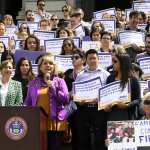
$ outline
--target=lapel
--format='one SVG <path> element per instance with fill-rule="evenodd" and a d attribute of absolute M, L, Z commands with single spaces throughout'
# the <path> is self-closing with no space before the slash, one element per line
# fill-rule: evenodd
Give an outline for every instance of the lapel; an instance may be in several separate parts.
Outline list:
<path fill-rule="evenodd" d="M 15 85 L 12 79 L 10 79 L 9 86 L 8 87 L 8 91 L 5 103 L 5 106 L 10 106 L 13 101 L 13 100 L 15 97 L 16 96 L 12 94 L 12 89 L 14 89 Z"/>

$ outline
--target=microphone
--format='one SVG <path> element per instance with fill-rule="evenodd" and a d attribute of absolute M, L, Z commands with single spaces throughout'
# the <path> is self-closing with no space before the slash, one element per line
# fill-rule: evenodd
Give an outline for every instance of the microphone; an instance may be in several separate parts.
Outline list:
<path fill-rule="evenodd" d="M 45 80 L 50 80 L 50 73 L 46 73 L 45 76 Z"/>

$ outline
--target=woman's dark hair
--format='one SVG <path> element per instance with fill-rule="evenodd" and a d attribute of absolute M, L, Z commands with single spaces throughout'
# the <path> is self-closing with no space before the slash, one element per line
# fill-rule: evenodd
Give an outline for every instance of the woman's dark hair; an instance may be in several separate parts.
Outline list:
<path fill-rule="evenodd" d="M 39 2 L 42 2 L 40 1 L 45 2 L 45 0 L 44 0 L 37 0 L 37 4 L 38 6 Z"/>
<path fill-rule="evenodd" d="M 93 28 L 90 33 L 90 37 L 92 40 L 92 37 L 93 33 L 98 32 L 101 36 L 101 30 L 100 32 L 97 28 Z"/>
<path fill-rule="evenodd" d="M 56 33 L 56 38 L 59 38 L 61 36 L 59 34 L 61 33 L 59 32 L 63 30 L 67 32 L 68 36 L 70 36 L 70 33 L 68 29 L 64 27 L 62 27 L 58 29 Z"/>
<path fill-rule="evenodd" d="M 73 39 L 69 38 L 65 38 L 67 39 L 64 39 L 62 46 L 62 48 L 61 55 L 65 55 L 64 44 L 69 41 L 70 41 L 72 45 L 72 50 L 73 48 L 72 53 L 73 51 L 73 50 L 77 48 L 74 43 Z"/>
<path fill-rule="evenodd" d="M 4 51 L 6 51 L 6 47 L 3 41 L 0 41 L 0 43 L 2 43 L 4 47 Z"/>
<path fill-rule="evenodd" d="M 35 39 L 37 44 L 36 47 L 36 51 L 40 50 L 40 40 L 34 35 L 30 35 L 26 38 L 25 43 L 24 49 L 26 50 L 29 50 L 27 45 L 28 39 L 33 38 Z"/>
<path fill-rule="evenodd" d="M 143 72 L 139 65 L 135 63 L 132 63 L 132 70 L 136 72 L 139 72 L 139 77 L 141 78 L 143 74 Z"/>
<path fill-rule="evenodd" d="M 129 18 L 132 18 L 133 16 L 138 17 L 140 13 L 138 12 L 140 11 L 135 10 L 133 11 L 131 11 L 129 15 Z"/>
<path fill-rule="evenodd" d="M 12 59 L 13 60 L 12 64 L 13 62 L 13 67 L 14 65 L 14 54 L 9 50 L 4 50 L 6 51 L 2 52 L 1 59 L 1 63 L 6 60 L 8 60 Z"/>
<path fill-rule="evenodd" d="M 85 52 L 79 49 L 75 49 L 73 52 L 73 56 L 74 54 L 78 54 L 82 59 L 85 59 Z"/>
<path fill-rule="evenodd" d="M 120 54 L 115 54 L 115 55 L 119 61 L 120 65 L 121 79 L 121 85 L 122 91 L 125 87 L 125 86 L 128 82 L 128 80 L 131 76 L 131 72 L 132 66 L 130 58 L 128 54 L 126 53 L 118 53 Z"/>
<path fill-rule="evenodd" d="M 112 41 L 112 36 L 110 32 L 104 31 L 105 32 L 101 32 L 101 40 L 105 34 L 106 35 L 110 36 L 110 37 Z"/>
<path fill-rule="evenodd" d="M 19 28 L 19 33 L 23 31 L 22 29 L 22 25 L 26 24 L 25 25 L 27 26 L 27 33 L 29 37 L 30 33 L 30 30 L 28 24 L 26 23 L 22 23 Z"/>
<path fill-rule="evenodd" d="M 22 76 L 20 68 L 21 66 L 23 61 L 26 60 L 28 61 L 29 65 L 29 70 L 27 78 L 29 82 L 31 80 L 34 78 L 34 75 L 32 71 L 32 65 L 30 60 L 24 57 L 22 57 L 22 59 L 21 57 L 16 65 L 15 73 L 14 78 L 18 79 L 22 79 Z"/>
<path fill-rule="evenodd" d="M 139 13 L 142 17 L 142 18 L 145 22 L 147 18 L 145 13 L 141 11 Z"/>
<path fill-rule="evenodd" d="M 85 60 L 85 52 L 80 49 L 76 49 L 74 50 L 72 55 L 75 55 L 76 54 L 80 56 L 82 60 Z M 85 67 L 86 63 L 85 61 L 83 65 L 84 65 Z"/>
<path fill-rule="evenodd" d="M 87 61 L 87 59 L 88 55 L 92 54 L 96 54 L 98 58 L 98 52 L 94 49 L 90 49 L 85 53 L 85 57 Z"/>
<path fill-rule="evenodd" d="M 102 30 L 99 32 L 104 32 L 105 31 L 105 27 L 104 26 L 101 22 L 95 22 L 97 21 L 93 22 L 92 26 L 91 27 L 91 31 L 94 29 L 96 29 L 95 24 L 98 23 L 99 23 L 100 26 Z"/>

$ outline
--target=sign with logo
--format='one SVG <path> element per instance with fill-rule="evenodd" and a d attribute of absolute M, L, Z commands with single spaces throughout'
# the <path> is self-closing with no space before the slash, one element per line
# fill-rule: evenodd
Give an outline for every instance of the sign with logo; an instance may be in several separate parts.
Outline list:
<path fill-rule="evenodd" d="M 12 117 L 9 119 L 7 121 L 5 125 L 5 132 L 8 138 L 12 139 L 10 140 L 15 140 L 15 141 L 23 139 L 26 135 L 27 133 L 28 127 L 26 122 L 23 118 L 16 116 L 17 117 Z"/>

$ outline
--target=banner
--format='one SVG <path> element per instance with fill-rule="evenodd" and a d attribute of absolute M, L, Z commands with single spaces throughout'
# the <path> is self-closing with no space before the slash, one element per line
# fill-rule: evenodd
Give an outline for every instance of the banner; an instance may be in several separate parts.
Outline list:
<path fill-rule="evenodd" d="M 141 57 L 143 58 L 140 58 L 136 61 L 139 63 L 141 70 L 142 68 L 143 74 L 143 78 L 146 79 L 150 79 L 150 57 Z"/>
<path fill-rule="evenodd" d="M 120 44 L 135 44 L 139 46 L 144 46 L 144 40 L 145 36 L 144 33 L 140 32 L 133 31 L 127 30 L 125 30 L 120 32 L 119 31 L 118 36 Z"/>
<path fill-rule="evenodd" d="M 149 90 L 148 89 L 148 82 L 146 81 L 139 81 L 140 85 L 141 93 L 141 97 L 143 98 L 145 91 Z"/>
<path fill-rule="evenodd" d="M 146 0 L 142 1 L 134 1 L 133 4 L 133 9 L 139 11 L 143 12 L 149 15 L 150 13 L 150 1 Z"/>
<path fill-rule="evenodd" d="M 128 82 L 123 90 L 122 89 L 120 86 L 120 81 L 117 81 L 113 82 L 104 86 L 99 89 L 99 94 L 98 109 L 99 110 L 103 109 L 109 105 L 114 105 L 119 102 L 127 103 L 131 101 L 131 97 L 130 82 Z"/>
<path fill-rule="evenodd" d="M 34 22 L 24 21 L 18 21 L 18 30 L 20 26 L 20 25 L 24 23 L 27 24 L 30 30 L 30 34 L 33 34 L 34 30 L 38 30 L 39 27 L 39 23 L 38 22 Z"/>
<path fill-rule="evenodd" d="M 116 12 L 115 8 L 108 8 L 110 9 L 106 9 L 99 11 L 93 13 L 95 19 L 105 19 L 108 18 L 106 19 L 111 19 L 111 16 L 116 16 Z"/>
<path fill-rule="evenodd" d="M 90 80 L 88 80 L 81 82 L 74 82 L 73 85 L 73 97 L 74 101 L 86 101 L 86 102 L 88 101 L 89 102 L 94 99 L 98 99 L 98 91 L 99 89 L 102 85 L 100 77 L 97 77 Z"/>
<path fill-rule="evenodd" d="M 67 38 L 56 38 L 54 39 L 44 40 L 44 45 L 46 52 L 52 53 L 54 55 L 60 55 L 62 50 L 62 46 L 64 39 L 69 39 Z M 80 38 L 78 37 L 74 37 L 76 38 L 72 38 L 74 42 L 74 43 L 77 47 L 78 49 L 80 46 Z"/>
<path fill-rule="evenodd" d="M 14 56 L 15 62 L 16 64 L 21 57 L 25 57 L 29 59 L 32 63 L 33 64 L 36 62 L 37 58 L 45 53 L 46 52 L 39 51 L 35 51 L 21 50 L 16 50 Z"/>
<path fill-rule="evenodd" d="M 34 30 L 34 33 L 33 33 L 40 41 L 40 45 L 43 46 L 44 46 L 44 40 L 54 39 L 56 35 L 56 32 L 54 31 L 48 31 L 50 32 L 46 31 Z"/>
<path fill-rule="evenodd" d="M 133 9 L 125 9 L 125 15 L 127 23 L 129 20 L 129 15 L 132 10 L 133 12 Z"/>
<path fill-rule="evenodd" d="M 149 150 L 150 148 L 150 120 L 141 120 L 137 121 L 137 120 L 135 121 L 109 121 L 107 124 L 107 139 L 109 143 L 108 150 Z"/>
<path fill-rule="evenodd" d="M 0 36 L 0 41 L 2 41 L 5 45 L 7 49 L 9 46 L 10 37 L 6 36 Z"/>
<path fill-rule="evenodd" d="M 116 20 L 112 19 L 106 19 L 108 20 L 104 19 L 100 19 L 102 20 L 95 20 L 95 22 L 99 22 L 103 24 L 105 29 L 105 31 L 107 31 L 111 33 L 116 33 Z"/>
<path fill-rule="evenodd" d="M 98 51 L 100 50 L 101 43 L 99 42 L 101 41 L 82 41 L 82 50 L 86 52 L 87 51 L 90 49 L 94 49 Z"/>
<path fill-rule="evenodd" d="M 99 59 L 99 65 L 100 67 L 105 69 L 109 66 L 112 65 L 112 54 L 107 52 L 100 52 L 102 53 L 98 53 Z"/>
<path fill-rule="evenodd" d="M 11 27 L 7 26 L 9 27 L 6 27 L 6 30 L 5 35 L 6 35 L 12 38 L 17 36 L 16 35 L 17 30 L 16 26 Z"/>
<path fill-rule="evenodd" d="M 71 56 L 67 55 L 55 55 L 55 61 L 58 66 L 59 66 L 62 71 L 65 71 L 69 69 L 72 69 L 73 67 L 72 63 Z"/>

